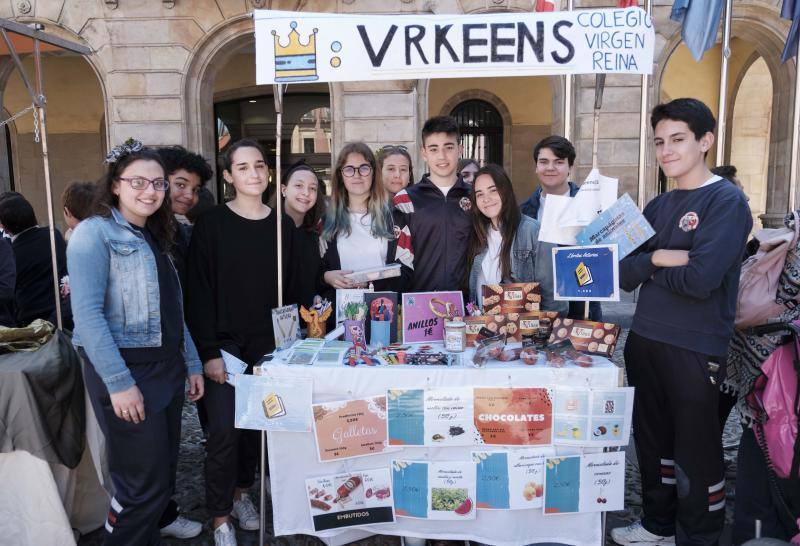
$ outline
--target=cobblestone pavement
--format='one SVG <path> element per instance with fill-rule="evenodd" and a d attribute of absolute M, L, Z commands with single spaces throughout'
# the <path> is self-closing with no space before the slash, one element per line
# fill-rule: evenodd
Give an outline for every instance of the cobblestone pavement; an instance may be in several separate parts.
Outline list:
<path fill-rule="evenodd" d="M 203 471 L 204 449 L 200 441 L 202 437 L 194 404 L 187 403 L 184 407 L 182 436 L 175 497 L 185 516 L 191 519 L 204 522 L 204 530 L 200 536 L 191 540 L 164 540 L 165 546 L 213 546 L 213 535 L 204 505 L 204 488 Z M 624 511 L 609 513 L 607 529 L 627 524 L 639 518 L 641 514 L 640 479 L 632 446 L 626 449 L 629 453 L 627 464 L 626 507 Z M 266 543 L 271 546 L 315 546 L 325 544 L 315 538 L 306 536 L 274 537 L 272 530 L 271 503 L 267 498 L 267 515 L 268 539 Z M 725 452 L 727 472 L 727 508 L 726 521 L 730 524 L 732 517 L 736 471 L 736 450 L 732 449 Z M 388 536 L 376 536 L 353 544 L 357 546 L 400 546 L 399 538 Z M 733 414 L 725 429 L 724 445 L 736 445 L 741 432 L 736 419 Z M 258 544 L 258 533 L 237 530 L 239 546 L 254 546 Z M 98 546 L 102 544 L 102 529 L 81 538 L 78 546 Z M 622 367 L 624 343 L 627 335 L 627 330 L 622 333 L 613 361 Z M 730 544 L 729 531 L 727 527 L 722 546 Z M 252 495 L 257 498 L 257 486 Z M 607 544 L 612 544 L 607 532 Z M 253 500 L 258 507 L 258 498 Z"/>

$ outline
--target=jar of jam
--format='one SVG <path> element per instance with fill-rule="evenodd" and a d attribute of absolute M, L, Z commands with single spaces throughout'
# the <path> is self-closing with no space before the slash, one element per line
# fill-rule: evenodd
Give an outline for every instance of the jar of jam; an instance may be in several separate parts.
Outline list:
<path fill-rule="evenodd" d="M 466 348 L 466 323 L 459 320 L 445 322 L 445 326 L 444 341 L 445 349 L 450 352 L 463 352 Z"/>

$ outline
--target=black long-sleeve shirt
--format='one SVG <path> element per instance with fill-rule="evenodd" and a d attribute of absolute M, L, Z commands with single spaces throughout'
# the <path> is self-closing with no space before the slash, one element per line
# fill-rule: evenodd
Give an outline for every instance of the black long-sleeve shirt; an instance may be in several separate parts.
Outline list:
<path fill-rule="evenodd" d="M 621 287 L 628 291 L 642 285 L 631 329 L 643 337 L 713 356 L 725 356 L 732 333 L 742 257 L 747 237 L 752 227 L 752 217 L 743 192 L 725 179 L 693 190 L 674 190 L 656 197 L 645 207 L 644 214 L 657 234 L 620 262 Z M 652 264 L 652 253 L 659 249 L 689 250 L 689 262 L 686 266 L 658 268 Z"/>
<path fill-rule="evenodd" d="M 16 282 L 16 263 L 11 243 L 4 237 L 0 234 L 0 326 L 13 327 L 16 322 L 14 318 L 14 297 Z"/>
<path fill-rule="evenodd" d="M 274 341 L 271 310 L 278 306 L 277 274 L 277 214 L 272 210 L 266 219 L 250 220 L 239 216 L 226 205 L 220 205 L 203 214 L 194 225 L 189 249 L 186 298 L 187 322 L 203 362 L 221 356 L 220 349 L 235 346 L 246 361 L 257 359 L 274 348 Z M 284 249 L 290 256 L 291 225 L 284 214 L 283 231 Z M 284 280 L 288 265 L 284 259 Z"/>

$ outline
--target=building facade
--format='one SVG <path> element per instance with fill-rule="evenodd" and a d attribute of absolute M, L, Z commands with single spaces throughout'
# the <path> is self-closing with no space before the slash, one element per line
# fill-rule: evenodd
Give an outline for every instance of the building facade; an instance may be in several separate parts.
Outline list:
<path fill-rule="evenodd" d="M 382 14 L 401 13 L 477 13 L 533 10 L 534 0 L 70 0 L 16 0 L 0 6 L 0 17 L 43 24 L 46 32 L 89 46 L 94 53 L 85 58 L 69 55 L 46 57 L 44 64 L 51 170 L 56 195 L 72 180 L 96 180 L 103 171 L 102 160 L 108 148 L 133 136 L 150 145 L 183 145 L 213 160 L 230 141 L 243 137 L 258 139 L 270 150 L 275 150 L 275 110 L 271 86 L 256 86 L 253 9 Z M 465 155 L 502 164 L 512 177 L 519 201 L 525 199 L 536 187 L 532 154 L 533 145 L 547 134 L 563 133 L 566 121 L 579 154 L 572 178 L 580 182 L 591 168 L 594 91 L 594 76 L 574 77 L 572 116 L 564 120 L 564 78 L 555 76 L 392 81 L 289 85 L 284 101 L 283 164 L 303 158 L 328 178 L 333 155 L 348 141 L 363 140 L 376 149 L 385 144 L 406 144 L 415 158 L 415 173 L 425 172 L 418 151 L 419 131 L 427 116 L 454 114 L 464 130 Z M 756 220 L 773 226 L 787 211 L 796 62 L 779 62 L 789 24 L 779 18 L 780 0 L 734 0 L 731 54 L 729 58 L 727 132 L 723 162 L 737 165 Z M 672 0 L 655 0 L 653 11 L 656 39 L 654 69 L 648 88 L 649 105 L 683 95 L 703 99 L 715 112 L 718 108 L 721 52 L 719 44 L 697 64 L 680 41 L 680 26 L 668 19 Z M 620 178 L 621 189 L 637 198 L 641 77 L 612 75 L 607 78 L 599 129 L 599 165 L 603 173 Z M 42 219 L 46 213 L 40 146 L 35 142 L 33 116 L 29 112 L 0 130 L 0 191 L 14 188 L 30 198 Z M 6 118 L 30 106 L 27 93 L 11 62 L 0 66 L 3 114 Z M 659 182 L 652 149 L 647 147 L 645 199 L 669 188 L 669 182 Z M 614 0 L 575 0 L 576 9 L 614 6 Z"/>

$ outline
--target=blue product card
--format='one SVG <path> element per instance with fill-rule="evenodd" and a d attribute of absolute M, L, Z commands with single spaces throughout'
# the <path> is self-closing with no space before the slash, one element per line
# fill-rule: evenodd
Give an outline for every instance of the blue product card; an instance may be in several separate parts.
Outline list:
<path fill-rule="evenodd" d="M 582 231 L 576 237 L 577 244 L 582 246 L 604 244 L 618 244 L 618 259 L 623 259 L 655 234 L 654 230 L 627 193 L 621 197 L 609 208 L 603 212 Z"/>
<path fill-rule="evenodd" d="M 574 247 L 563 247 L 553 248 L 554 294 L 554 300 L 593 301 L 619 301 L 619 266 L 617 256 L 617 244 Z"/>

